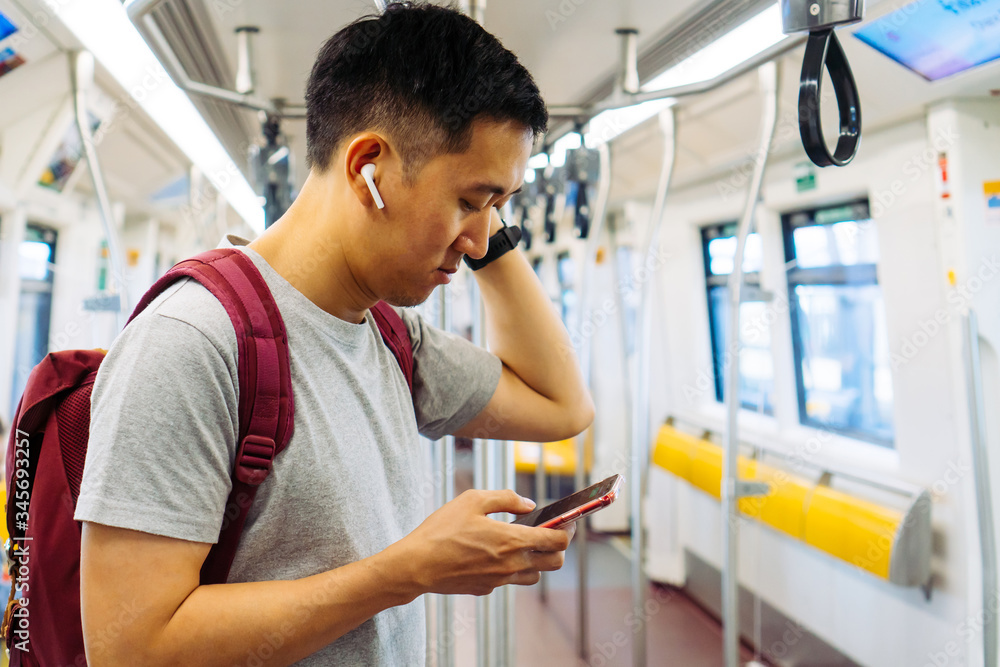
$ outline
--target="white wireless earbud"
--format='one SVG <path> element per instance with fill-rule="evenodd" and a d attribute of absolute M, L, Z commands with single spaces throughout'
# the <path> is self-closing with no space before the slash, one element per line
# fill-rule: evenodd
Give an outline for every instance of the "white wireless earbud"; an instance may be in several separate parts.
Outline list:
<path fill-rule="evenodd" d="M 375 169 L 375 165 L 372 163 L 366 163 L 361 169 L 361 173 L 366 182 L 378 209 L 384 209 L 384 203 L 377 189 L 373 179 Z"/>

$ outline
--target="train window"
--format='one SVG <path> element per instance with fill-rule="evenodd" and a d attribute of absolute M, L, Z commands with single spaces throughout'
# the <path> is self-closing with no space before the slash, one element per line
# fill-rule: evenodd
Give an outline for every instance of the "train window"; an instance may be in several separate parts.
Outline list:
<path fill-rule="evenodd" d="M 759 283 L 759 273 L 762 263 L 762 243 L 759 234 L 748 235 L 743 265 L 745 282 L 740 310 L 741 327 L 739 345 L 740 375 L 739 380 L 741 405 L 746 409 L 773 415 L 773 397 L 774 373 L 770 329 L 772 318 L 767 316 L 767 304 Z M 726 350 L 729 308 L 728 276 L 734 270 L 737 223 L 725 223 L 702 228 L 703 254 L 705 263 L 713 368 L 715 380 L 715 398 L 720 402 L 724 400 L 725 371 L 726 361 L 732 357 Z"/>
<path fill-rule="evenodd" d="M 25 235 L 19 246 L 18 264 L 20 281 L 20 291 L 16 326 L 15 353 L 10 415 L 14 413 L 30 372 L 44 357 L 49 351 L 49 342 L 55 257 L 57 241 L 57 231 L 30 222 L 25 229 Z"/>
<path fill-rule="evenodd" d="M 29 226 L 26 231 L 26 237 L 21 243 L 19 249 L 19 274 L 21 279 L 26 280 L 45 281 L 50 278 L 54 247 L 53 243 L 42 240 L 42 233 L 33 227 Z"/>
<path fill-rule="evenodd" d="M 569 251 L 558 254 L 557 261 L 557 270 L 560 289 L 560 308 L 563 321 L 567 328 L 571 327 L 575 321 L 576 311 L 576 293 L 574 287 L 575 266 Z"/>
<path fill-rule="evenodd" d="M 877 278 L 878 242 L 866 199 L 841 206 L 793 212 L 782 216 L 788 282 L 800 421 L 804 424 L 829 429 L 878 444 L 892 446 L 894 436 L 890 360 L 884 304 Z"/>

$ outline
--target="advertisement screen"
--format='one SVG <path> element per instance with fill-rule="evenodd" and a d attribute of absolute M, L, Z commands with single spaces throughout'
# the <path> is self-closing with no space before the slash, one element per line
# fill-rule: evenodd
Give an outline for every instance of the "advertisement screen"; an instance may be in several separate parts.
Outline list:
<path fill-rule="evenodd" d="M 854 33 L 859 39 L 930 81 L 941 79 L 1000 57 L 1000 0 L 917 0 L 869 24 Z"/>
<path fill-rule="evenodd" d="M 17 32 L 18 28 L 14 26 L 12 22 L 0 11 L 0 41 Z"/>

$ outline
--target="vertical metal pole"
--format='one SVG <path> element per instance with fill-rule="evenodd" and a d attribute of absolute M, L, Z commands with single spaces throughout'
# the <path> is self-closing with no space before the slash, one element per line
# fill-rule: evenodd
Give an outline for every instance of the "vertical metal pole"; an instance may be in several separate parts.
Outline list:
<path fill-rule="evenodd" d="M 437 622 L 436 667 L 452 667 L 454 663 L 453 647 L 454 645 L 452 596 L 442 595 L 437 598 Z M 454 498 L 454 450 L 455 440 L 453 436 L 446 436 L 436 443 L 436 456 L 438 505 L 442 506 Z M 449 289 L 442 285 L 438 290 L 438 306 L 437 319 L 439 328 L 448 332 L 452 331 L 451 297 Z"/>
<path fill-rule="evenodd" d="M 124 271 L 124 260 L 117 228 L 111 208 L 110 202 L 96 153 L 90 126 L 86 96 L 94 75 L 94 59 L 92 53 L 85 51 L 75 51 L 70 53 L 70 70 L 76 125 L 80 136 L 82 148 L 86 159 L 107 241 L 114 288 L 119 298 L 119 308 L 116 314 L 118 330 L 124 328 L 128 306 L 128 297 Z"/>
<path fill-rule="evenodd" d="M 630 334 L 627 326 L 628 316 L 624 295 L 621 289 L 615 289 L 615 300 L 618 317 L 618 325 L 620 333 L 621 349 L 622 385 L 623 402 L 625 406 L 625 415 L 633 415 L 632 376 L 631 364 L 634 357 L 634 348 L 630 354 L 629 348 Z M 631 270 L 632 266 L 622 267 L 618 253 L 619 245 L 614 224 L 609 226 L 609 232 L 611 253 L 614 276 L 617 284 L 623 268 Z M 630 422 L 626 426 L 625 442 L 631 443 L 632 438 Z M 635 285 L 630 285 L 634 289 Z"/>
<path fill-rule="evenodd" d="M 580 342 L 579 357 L 584 383 L 591 384 L 591 358 L 592 342 L 589 335 L 584 335 L 585 324 L 589 315 L 589 306 L 593 289 L 593 269 L 595 265 L 605 218 L 611 179 L 610 149 L 605 142 L 599 147 L 600 175 L 598 186 L 598 196 L 594 206 L 590 229 L 585 248 L 585 257 L 580 269 L 581 281 L 580 298 L 575 326 Z M 587 518 L 577 522 L 577 533 L 575 539 L 578 569 L 577 654 L 585 662 L 589 656 L 589 636 L 588 559 L 589 551 Z M 575 487 L 579 491 L 587 486 L 587 430 L 576 437 Z"/>
<path fill-rule="evenodd" d="M 998 665 L 998 622 L 996 614 L 988 614 L 994 597 L 998 595 L 997 584 L 997 559 L 987 453 L 986 415 L 982 382 L 978 325 L 975 312 L 971 310 L 963 319 L 963 331 L 965 339 L 963 354 L 966 368 L 967 392 L 969 405 L 972 458 L 977 505 L 982 565 L 982 597 L 983 613 L 986 618 L 983 634 L 984 666 Z"/>
<path fill-rule="evenodd" d="M 648 584 L 644 568 L 644 497 L 648 467 L 650 400 L 650 378 L 649 359 L 651 344 L 651 328 L 652 294 L 656 272 L 651 270 L 648 278 L 638 286 L 640 295 L 636 316 L 634 352 L 636 361 L 635 376 L 636 385 L 632 401 L 631 477 L 629 481 L 631 520 L 631 577 L 633 609 L 645 609 Z M 647 264 L 656 257 L 666 197 L 674 170 L 676 154 L 676 122 L 674 110 L 672 106 L 660 113 L 659 119 L 664 138 L 664 152 L 655 200 L 642 249 L 640 261 Z M 643 667 L 647 666 L 647 640 L 646 623 L 638 626 L 633 638 L 633 666 Z"/>
<path fill-rule="evenodd" d="M 493 622 L 493 641 L 490 652 L 495 665 L 501 666 L 509 664 L 506 653 L 508 632 L 507 593 L 512 587 L 508 585 L 493 592 L 490 596 L 493 606 L 491 611 Z M 506 443 L 503 441 L 489 440 L 491 473 L 491 489 L 505 489 L 505 461 Z M 508 513 L 493 515 L 498 521 L 510 521 Z"/>
<path fill-rule="evenodd" d="M 240 26 L 235 29 L 237 40 L 237 70 L 235 80 L 235 90 L 240 93 L 249 94 L 255 93 L 256 83 L 256 74 L 254 58 L 253 37 L 260 30 L 255 26 Z"/>
<path fill-rule="evenodd" d="M 508 585 L 503 588 L 505 619 L 503 654 L 503 659 L 500 664 L 504 667 L 516 665 L 516 601 L 517 587 Z M 513 443 L 505 441 L 501 444 L 503 456 L 503 487 L 509 489 L 515 489 L 516 481 L 515 461 Z"/>
<path fill-rule="evenodd" d="M 535 476 L 535 500 L 538 506 L 541 507 L 547 504 L 547 480 L 545 468 L 545 450 L 544 443 L 539 443 L 538 459 Z M 539 587 L 539 595 L 543 603 L 547 602 L 548 584 L 548 576 L 546 572 L 542 572 L 540 576 Z"/>
<path fill-rule="evenodd" d="M 738 413 L 740 404 L 739 389 L 739 321 L 745 247 L 747 238 L 751 229 L 776 123 L 778 98 L 777 75 L 777 63 L 769 62 L 758 68 L 763 105 L 761 139 L 748 194 L 738 230 L 734 267 L 729 279 L 729 324 L 726 348 L 730 362 L 725 368 L 725 384 L 724 399 L 727 417 L 724 439 L 723 479 L 722 484 L 724 568 L 722 574 L 722 608 L 725 667 L 739 667 L 738 580 L 737 563 L 739 532 L 738 497 Z"/>
<path fill-rule="evenodd" d="M 476 600 L 476 625 L 477 633 L 476 658 L 478 667 L 490 667 L 492 663 L 490 650 L 493 640 L 491 630 L 491 596 L 479 596 Z M 486 489 L 490 487 L 491 479 L 491 467 L 488 446 L 489 440 L 475 438 L 473 442 L 474 487 L 478 489 Z M 472 323 L 472 343 L 485 347 L 486 343 L 484 314 L 482 301 L 478 286 L 473 279 L 469 282 L 470 288 Z"/>
<path fill-rule="evenodd" d="M 620 38 L 619 73 L 617 83 L 617 94 L 633 94 L 639 92 L 639 79 L 637 66 L 638 54 L 638 31 L 633 28 L 620 28 L 615 31 Z"/>

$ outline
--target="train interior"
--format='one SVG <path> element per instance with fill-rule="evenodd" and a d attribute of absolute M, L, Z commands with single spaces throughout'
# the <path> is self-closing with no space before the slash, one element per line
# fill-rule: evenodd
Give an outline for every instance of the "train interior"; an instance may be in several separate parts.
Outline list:
<path fill-rule="evenodd" d="M 531 588 L 509 587 L 484 598 L 428 596 L 428 665 L 727 665 L 913 667 L 996 666 L 998 630 L 996 537 L 1000 512 L 1000 86 L 1000 0 L 873 0 L 836 30 L 864 112 L 860 144 L 849 164 L 819 167 L 803 147 L 804 117 L 812 117 L 829 147 L 846 133 L 840 84 L 821 68 L 811 109 L 801 96 L 809 30 L 782 31 L 790 6 L 818 13 L 846 3 L 755 0 L 465 0 L 457 5 L 502 40 L 530 71 L 550 108 L 549 132 L 537 145 L 521 190 L 503 214 L 524 230 L 521 247 L 564 322 L 587 375 L 597 413 L 592 427 L 575 439 L 552 443 L 449 439 L 428 444 L 425 469 L 428 512 L 465 488 L 511 488 L 544 502 L 617 474 L 626 479 L 617 501 L 582 522 L 563 569 Z M 319 46 L 340 27 L 385 5 L 357 0 L 284 3 L 248 0 L 0 0 L 0 414 L 5 440 L 29 373 L 49 351 L 109 347 L 143 292 L 172 265 L 234 234 L 251 240 L 285 211 L 307 175 L 303 88 Z M 428 321 L 481 342 L 480 300 L 471 272 L 464 269 L 419 308 Z"/>

